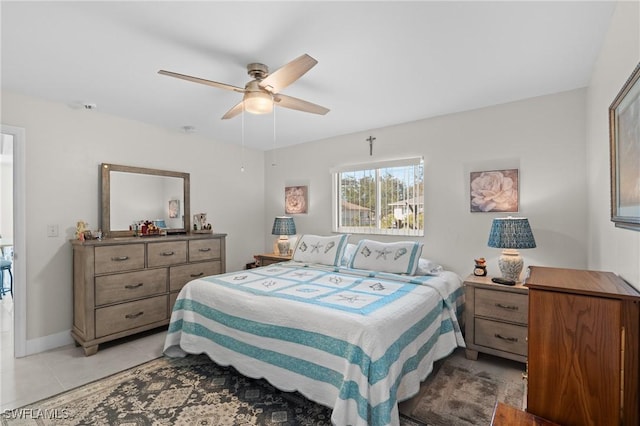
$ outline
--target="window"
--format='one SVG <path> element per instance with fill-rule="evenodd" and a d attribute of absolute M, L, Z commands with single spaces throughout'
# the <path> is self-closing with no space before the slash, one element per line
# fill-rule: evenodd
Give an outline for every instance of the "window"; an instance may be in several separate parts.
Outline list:
<path fill-rule="evenodd" d="M 424 236 L 424 174 L 422 157 L 409 159 L 342 167 L 332 170 L 334 194 L 333 201 L 333 232 L 365 234 Z"/>

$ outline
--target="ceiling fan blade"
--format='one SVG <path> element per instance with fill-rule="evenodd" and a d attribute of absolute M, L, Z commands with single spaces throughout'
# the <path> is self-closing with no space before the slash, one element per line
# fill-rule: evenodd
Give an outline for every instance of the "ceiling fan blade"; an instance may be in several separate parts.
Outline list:
<path fill-rule="evenodd" d="M 285 95 L 279 94 L 274 95 L 274 99 L 275 105 L 282 107 L 316 114 L 323 115 L 327 114 L 330 110 L 326 108 L 316 104 L 293 97 Z"/>
<path fill-rule="evenodd" d="M 222 118 L 223 120 L 225 119 L 229 119 L 234 117 L 241 113 L 243 110 L 243 101 L 241 101 L 229 110 Z"/>
<path fill-rule="evenodd" d="M 222 89 L 235 91 L 237 92 L 244 93 L 245 89 L 231 85 L 217 82 L 200 78 L 168 71 L 163 70 L 159 70 L 158 73 L 162 75 L 165 75 L 181 79 L 214 87 Z"/>
<path fill-rule="evenodd" d="M 317 64 L 317 60 L 306 54 L 301 55 L 301 56 L 286 64 L 274 72 L 270 74 L 259 83 L 260 87 L 264 88 L 272 93 L 278 93 L 283 89 L 298 79 Z"/>

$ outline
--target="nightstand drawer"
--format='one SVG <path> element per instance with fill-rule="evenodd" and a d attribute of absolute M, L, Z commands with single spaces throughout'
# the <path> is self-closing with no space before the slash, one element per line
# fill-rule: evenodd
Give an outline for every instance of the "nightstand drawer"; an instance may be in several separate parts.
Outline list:
<path fill-rule="evenodd" d="M 483 346 L 524 356 L 527 356 L 527 327 L 495 321 L 487 320 L 479 318 L 475 318 L 474 322 L 475 326 L 474 344 Z"/>
<path fill-rule="evenodd" d="M 477 288 L 475 290 L 475 315 L 490 318 L 494 318 L 501 321 L 506 321 L 518 323 L 526 325 L 528 320 L 528 296 L 525 294 L 521 294 Z"/>

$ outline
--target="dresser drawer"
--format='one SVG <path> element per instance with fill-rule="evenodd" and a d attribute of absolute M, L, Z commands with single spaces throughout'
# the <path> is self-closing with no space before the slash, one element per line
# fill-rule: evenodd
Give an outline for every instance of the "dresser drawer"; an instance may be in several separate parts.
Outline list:
<path fill-rule="evenodd" d="M 475 318 L 474 322 L 475 326 L 475 335 L 473 336 L 475 345 L 478 345 L 524 356 L 527 356 L 527 327 L 479 318 Z"/>
<path fill-rule="evenodd" d="M 170 268 L 170 291 L 178 291 L 188 282 L 194 279 L 200 278 L 205 276 L 214 275 L 221 273 L 221 261 L 214 261 L 210 262 L 204 262 L 186 265 L 176 266 Z"/>
<path fill-rule="evenodd" d="M 95 291 L 96 305 L 101 305 L 145 297 L 160 293 L 167 292 L 167 284 L 168 272 L 167 268 L 155 269 L 118 274 L 95 277 Z"/>
<path fill-rule="evenodd" d="M 187 241 L 177 241 L 173 242 L 169 242 L 149 243 L 147 248 L 148 252 L 148 260 L 147 258 L 148 267 L 167 266 L 186 263 L 187 257 Z"/>
<path fill-rule="evenodd" d="M 220 259 L 221 255 L 221 239 L 206 239 L 204 240 L 195 240 L 189 241 L 189 262 L 212 260 L 215 259 Z"/>
<path fill-rule="evenodd" d="M 489 318 L 493 318 L 502 321 L 506 321 L 518 323 L 526 325 L 528 320 L 528 296 L 525 294 L 520 294 L 502 291 L 475 288 L 475 315 Z"/>
<path fill-rule="evenodd" d="M 144 269 L 144 252 L 145 254 L 144 244 L 130 244 L 126 245 L 116 245 L 100 247 L 95 247 L 95 273 L 98 274 L 118 272 L 140 269 Z"/>
<path fill-rule="evenodd" d="M 163 295 L 150 298 L 97 309 L 96 312 L 96 338 L 98 338 L 167 319 L 168 317 L 167 313 L 168 295 Z"/>

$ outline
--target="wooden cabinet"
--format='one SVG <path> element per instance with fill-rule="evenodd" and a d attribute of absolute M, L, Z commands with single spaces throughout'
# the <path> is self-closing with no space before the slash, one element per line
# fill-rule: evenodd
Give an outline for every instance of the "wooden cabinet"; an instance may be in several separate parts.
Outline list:
<path fill-rule="evenodd" d="M 266 266 L 275 263 L 291 260 L 292 256 L 283 256 L 273 253 L 275 254 L 265 254 L 255 255 L 256 264 L 258 267 L 262 266 Z"/>
<path fill-rule="evenodd" d="M 199 234 L 161 237 L 130 237 L 99 240 L 71 241 L 73 249 L 73 284 L 74 308 L 72 336 L 79 345 L 83 347 L 86 355 L 96 354 L 99 344 L 150 329 L 168 324 L 173 306 L 179 292 L 186 283 L 196 278 L 225 272 L 225 234 Z"/>
<path fill-rule="evenodd" d="M 527 411 L 566 426 L 578 425 L 582 426 L 631 425 L 637 426 L 640 422 L 639 385 L 640 374 L 639 369 L 640 293 L 613 273 L 532 266 L 526 284 L 529 289 L 528 376 Z"/>
<path fill-rule="evenodd" d="M 476 360 L 479 352 L 491 354 L 525 363 L 527 354 L 527 331 L 528 289 L 519 284 L 514 286 L 509 286 L 493 283 L 489 277 L 478 277 L 471 275 L 464 280 L 465 292 L 465 330 L 466 358 Z"/>

